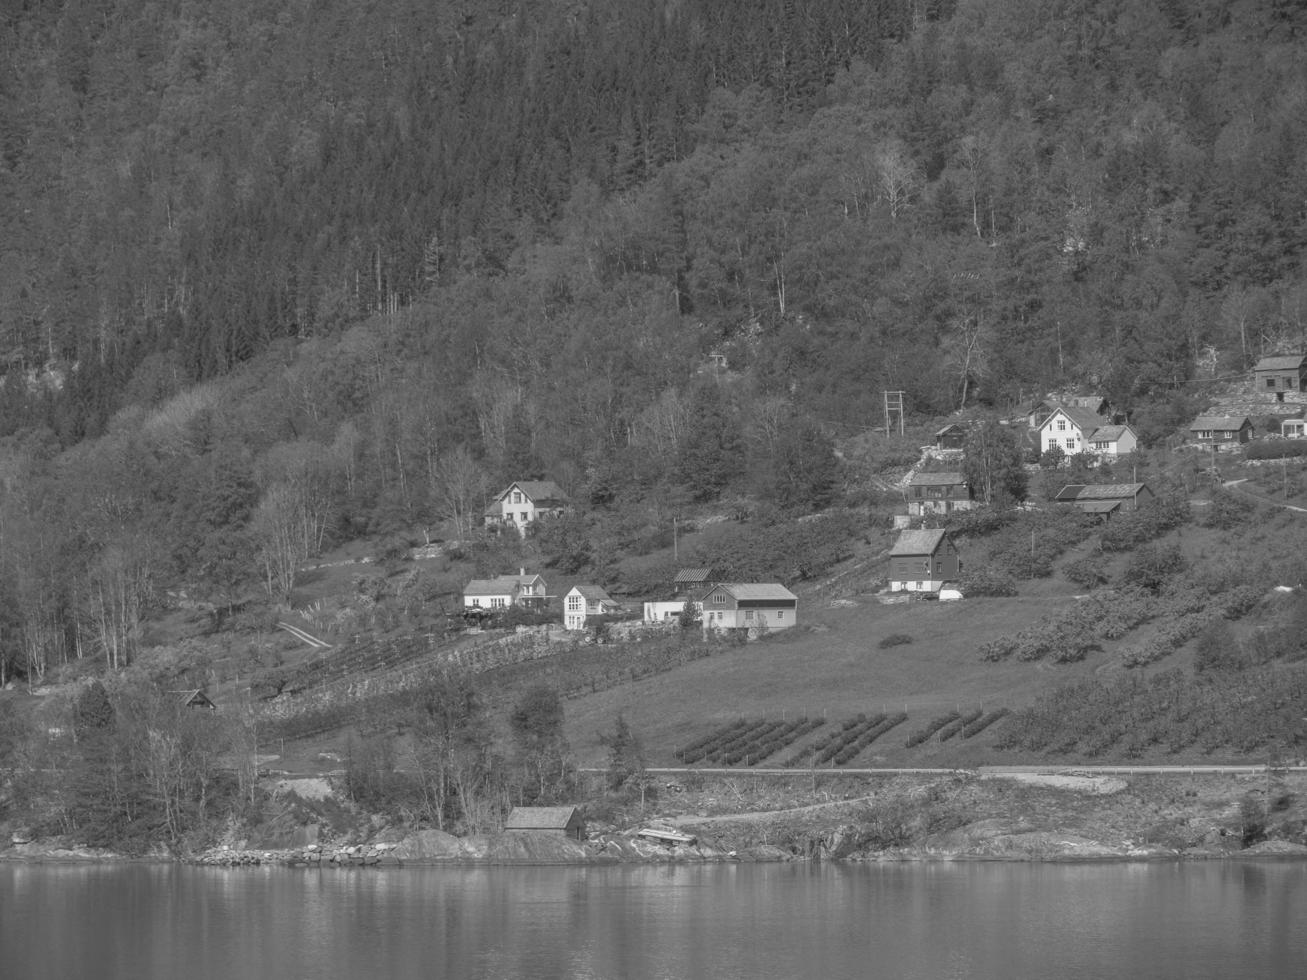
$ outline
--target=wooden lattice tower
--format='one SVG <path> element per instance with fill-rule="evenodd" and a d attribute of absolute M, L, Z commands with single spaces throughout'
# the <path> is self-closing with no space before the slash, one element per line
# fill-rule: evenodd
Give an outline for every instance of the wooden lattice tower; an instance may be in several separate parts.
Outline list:
<path fill-rule="evenodd" d="M 899 434 L 904 435 L 904 391 L 890 391 L 886 390 L 884 394 L 885 416 L 885 426 L 886 436 L 889 436 L 896 417 Z"/>

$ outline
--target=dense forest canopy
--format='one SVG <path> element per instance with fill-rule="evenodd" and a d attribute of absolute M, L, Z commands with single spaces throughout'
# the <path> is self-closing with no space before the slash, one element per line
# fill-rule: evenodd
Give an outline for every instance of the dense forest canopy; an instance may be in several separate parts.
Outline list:
<path fill-rule="evenodd" d="M 179 0 L 8 0 L 0 10 L 0 544 L 0 660 L 33 669 L 68 654 L 128 655 L 142 611 L 163 583 L 184 581 L 218 597 L 238 594 L 253 577 L 283 593 L 288 567 L 334 540 L 448 519 L 465 528 L 499 481 L 547 474 L 598 506 L 631 495 L 704 501 L 745 486 L 784 506 L 818 506 L 831 495 L 829 473 L 796 487 L 814 443 L 879 422 L 883 389 L 903 390 L 919 417 L 975 405 L 1004 406 L 1059 385 L 1094 384 L 1124 407 L 1144 403 L 1197 376 L 1242 372 L 1259 354 L 1307 347 L 1307 9 L 1289 0 L 519 0 L 291 0 L 205 4 Z M 708 353 L 724 356 L 727 372 L 705 370 Z"/>

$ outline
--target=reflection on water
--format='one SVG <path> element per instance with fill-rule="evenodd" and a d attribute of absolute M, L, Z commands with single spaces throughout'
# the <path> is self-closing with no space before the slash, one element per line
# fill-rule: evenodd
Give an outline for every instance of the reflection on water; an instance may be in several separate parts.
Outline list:
<path fill-rule="evenodd" d="M 955 863 L 872 866 L 804 865 L 572 868 L 443 868 L 368 870 L 204 869 L 162 865 L 94 866 L 0 865 L 0 977 L 4 980 L 149 977 L 244 978 L 612 978 L 945 978 L 1275 978 L 1307 976 L 1307 863 L 1227 863 L 1050 865 Z"/>

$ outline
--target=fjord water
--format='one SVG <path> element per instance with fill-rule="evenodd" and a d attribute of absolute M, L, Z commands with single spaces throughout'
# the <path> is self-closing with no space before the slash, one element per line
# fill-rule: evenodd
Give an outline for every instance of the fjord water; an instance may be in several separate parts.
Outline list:
<path fill-rule="evenodd" d="M 765 980 L 772 978 L 1040 978 L 1158 978 L 1266 980 L 1307 976 L 1307 862 L 1032 864 L 954 863 L 871 866 L 779 865 L 314 870 L 197 868 L 167 865 L 0 865 L 0 979 L 148 978 L 331 980 L 335 978 L 563 978 Z"/>

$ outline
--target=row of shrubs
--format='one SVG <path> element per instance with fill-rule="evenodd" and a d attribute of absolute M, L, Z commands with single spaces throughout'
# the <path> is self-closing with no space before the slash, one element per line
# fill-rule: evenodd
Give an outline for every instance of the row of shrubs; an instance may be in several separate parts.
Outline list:
<path fill-rule="evenodd" d="M 677 750 L 674 755 L 677 760 L 687 765 L 703 760 L 732 766 L 744 761 L 746 765 L 755 765 L 825 724 L 824 719 L 803 718 L 792 721 L 738 720 L 723 726 L 708 735 Z"/>
<path fill-rule="evenodd" d="M 907 715 L 903 713 L 890 714 L 878 713 L 870 716 L 860 714 L 843 722 L 839 728 L 825 736 L 806 751 L 794 754 L 783 763 L 787 766 L 836 764 L 846 765 L 881 736 L 907 719 Z"/>
<path fill-rule="evenodd" d="M 1146 679 L 1134 673 L 1111 683 L 1091 678 L 1060 687 L 1029 707 L 1012 712 L 997 743 L 999 748 L 1063 756 L 1076 754 L 1094 758 L 1111 751 L 1114 756 L 1136 759 L 1152 751 L 1174 753 L 1196 747 L 1209 754 L 1223 749 L 1240 756 L 1277 746 L 1292 746 L 1300 733 L 1301 705 L 1307 701 L 1307 663 L 1265 665 L 1209 678 L 1203 674 L 1195 678 L 1176 668 Z"/>

